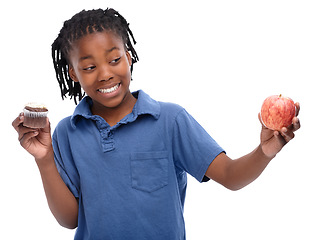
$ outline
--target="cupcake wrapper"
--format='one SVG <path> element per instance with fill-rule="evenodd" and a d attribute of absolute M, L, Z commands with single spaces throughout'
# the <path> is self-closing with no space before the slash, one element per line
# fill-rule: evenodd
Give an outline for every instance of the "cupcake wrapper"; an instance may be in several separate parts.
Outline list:
<path fill-rule="evenodd" d="M 24 108 L 24 110 L 23 108 L 24 116 L 33 118 L 42 117 L 47 117 L 48 111 L 42 112 L 33 112 L 28 110 Z"/>

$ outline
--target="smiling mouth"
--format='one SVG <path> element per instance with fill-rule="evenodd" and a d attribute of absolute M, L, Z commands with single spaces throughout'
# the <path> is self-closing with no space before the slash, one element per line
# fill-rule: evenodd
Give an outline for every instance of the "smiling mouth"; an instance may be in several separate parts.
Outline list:
<path fill-rule="evenodd" d="M 111 93 L 115 91 L 119 88 L 120 84 L 119 82 L 118 84 L 117 84 L 114 86 L 110 88 L 102 89 L 98 89 L 99 92 L 104 93 Z"/>

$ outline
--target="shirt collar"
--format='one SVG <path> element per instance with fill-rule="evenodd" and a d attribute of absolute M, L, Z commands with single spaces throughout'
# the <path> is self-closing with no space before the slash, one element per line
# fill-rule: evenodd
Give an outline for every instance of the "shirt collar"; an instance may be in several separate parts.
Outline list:
<path fill-rule="evenodd" d="M 137 91 L 132 93 L 135 98 L 137 98 L 137 101 L 134 107 L 132 112 L 128 118 L 123 121 L 125 123 L 134 121 L 140 115 L 150 115 L 154 117 L 156 119 L 158 119 L 160 115 L 160 104 L 152 98 L 142 90 Z M 93 103 L 91 98 L 89 96 L 85 96 L 80 102 L 75 109 L 75 110 L 71 118 L 71 124 L 73 128 L 76 128 L 77 121 L 82 117 L 88 119 L 94 120 L 98 119 L 98 116 L 92 114 L 91 109 Z"/>

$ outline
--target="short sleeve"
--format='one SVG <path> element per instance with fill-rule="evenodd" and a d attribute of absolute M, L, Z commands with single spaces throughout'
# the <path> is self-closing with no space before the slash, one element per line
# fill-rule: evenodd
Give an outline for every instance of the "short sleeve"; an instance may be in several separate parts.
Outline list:
<path fill-rule="evenodd" d="M 196 120 L 188 113 L 183 109 L 177 116 L 175 121 L 173 139 L 173 154 L 176 166 L 190 174 L 200 182 L 207 181 L 210 179 L 205 176 L 205 174 L 209 166 L 212 162 L 220 153 L 224 151 L 217 143 Z"/>
<path fill-rule="evenodd" d="M 79 198 L 79 187 L 78 189 L 79 184 L 75 167 L 73 163 L 72 157 L 70 155 L 70 151 L 69 146 L 70 145 L 66 144 L 66 139 L 61 139 L 62 143 L 60 143 L 58 138 L 57 129 L 56 129 L 53 135 L 52 140 L 53 147 L 54 153 L 54 158 L 56 165 L 58 171 L 62 179 L 66 185 L 76 198 Z"/>

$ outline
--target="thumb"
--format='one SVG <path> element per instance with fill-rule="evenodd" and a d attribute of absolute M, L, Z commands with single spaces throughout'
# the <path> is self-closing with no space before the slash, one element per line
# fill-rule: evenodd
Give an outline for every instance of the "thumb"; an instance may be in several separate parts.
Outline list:
<path fill-rule="evenodd" d="M 261 115 L 262 114 L 258 113 L 258 117 L 259 121 L 261 124 L 263 128 L 267 128 L 264 124 L 262 120 Z"/>
<path fill-rule="evenodd" d="M 40 129 L 42 132 L 46 133 L 50 133 L 51 129 L 50 122 L 47 116 L 46 121 L 46 123 L 44 127 Z"/>

